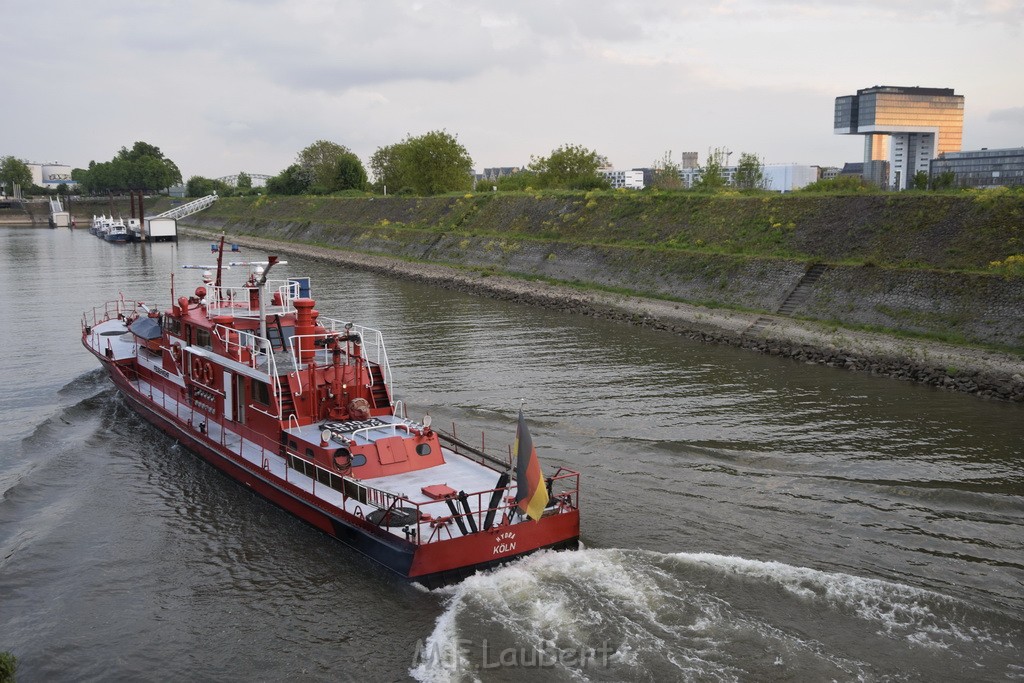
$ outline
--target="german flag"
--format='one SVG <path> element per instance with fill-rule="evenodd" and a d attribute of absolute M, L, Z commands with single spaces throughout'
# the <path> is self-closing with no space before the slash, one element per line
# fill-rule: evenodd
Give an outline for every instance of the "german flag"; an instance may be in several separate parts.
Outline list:
<path fill-rule="evenodd" d="M 516 471 L 517 477 L 517 488 L 516 499 L 519 510 L 533 520 L 540 520 L 548 501 L 548 495 L 539 461 L 528 430 L 522 410 L 520 409 L 515 444 L 515 451 L 517 455 Z"/>

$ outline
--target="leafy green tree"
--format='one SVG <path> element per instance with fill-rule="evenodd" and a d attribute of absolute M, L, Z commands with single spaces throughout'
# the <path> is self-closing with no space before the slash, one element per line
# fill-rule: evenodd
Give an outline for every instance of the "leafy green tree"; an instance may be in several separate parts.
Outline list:
<path fill-rule="evenodd" d="M 368 178 L 365 168 L 359 158 L 352 152 L 339 157 L 335 164 L 333 180 L 337 191 L 356 190 L 362 190 L 366 187 Z"/>
<path fill-rule="evenodd" d="M 379 148 L 371 158 L 370 165 L 375 177 L 375 189 L 382 190 L 387 187 L 389 192 L 398 193 L 407 190 L 421 196 L 473 189 L 472 160 L 465 148 L 452 134 L 442 130 L 429 132 L 420 136 L 407 136 L 402 142 Z"/>
<path fill-rule="evenodd" d="M 8 651 L 0 652 L 0 683 L 14 683 L 18 665 L 17 657 L 12 653 Z"/>
<path fill-rule="evenodd" d="M 109 188 L 115 189 L 160 190 L 182 182 L 182 175 L 176 164 L 165 156 L 157 146 L 141 141 L 136 141 L 130 151 L 123 146 L 114 158 L 113 163 L 126 163 L 126 167 L 123 173 L 128 184 L 127 188 Z"/>
<path fill-rule="evenodd" d="M 945 171 L 931 178 L 931 188 L 934 190 L 948 190 L 955 187 L 955 174 L 951 171 Z"/>
<path fill-rule="evenodd" d="M 5 190 L 9 190 L 13 195 L 13 185 L 17 184 L 27 188 L 32 185 L 32 180 L 31 171 L 26 163 L 12 156 L 5 156 L 0 159 L 0 185 Z"/>
<path fill-rule="evenodd" d="M 654 172 L 653 176 L 652 187 L 658 189 L 669 190 L 673 190 L 682 188 L 682 179 L 680 175 L 680 166 L 673 161 L 671 150 L 667 150 L 662 158 L 654 162 L 653 167 Z"/>
<path fill-rule="evenodd" d="M 240 190 L 248 190 L 252 189 L 252 181 L 251 176 L 243 171 L 242 171 L 237 174 L 236 188 Z"/>
<path fill-rule="evenodd" d="M 191 176 L 186 184 L 186 194 L 190 197 L 203 197 L 215 193 L 221 196 L 230 195 L 233 189 L 224 182 L 220 180 L 207 178 L 199 176 Z"/>
<path fill-rule="evenodd" d="M 99 192 L 129 190 L 163 190 L 182 181 L 180 170 L 173 161 L 165 157 L 158 147 L 139 141 L 130 149 L 122 147 L 111 161 L 98 163 L 91 161 L 88 170 L 78 169 L 78 179 L 87 190 L 95 193 Z"/>
<path fill-rule="evenodd" d="M 911 183 L 911 188 L 915 190 L 927 190 L 929 186 L 929 176 L 927 171 L 919 171 L 914 174 Z"/>
<path fill-rule="evenodd" d="M 389 190 L 394 193 L 399 187 L 404 185 L 404 179 L 401 175 L 402 171 L 400 159 L 400 143 L 378 148 L 371 157 L 369 164 L 374 177 L 373 190 L 382 193 Z"/>
<path fill-rule="evenodd" d="M 464 146 L 452 135 L 442 130 L 429 132 L 418 137 L 407 137 L 401 145 L 400 160 L 403 175 L 416 194 L 421 195 L 430 195 L 472 189 L 472 160 Z"/>
<path fill-rule="evenodd" d="M 295 161 L 307 177 L 308 191 L 317 194 L 327 194 L 341 190 L 362 189 L 366 180 L 366 172 L 359 158 L 345 146 L 326 140 L 318 140 L 300 151 Z"/>
<path fill-rule="evenodd" d="M 736 187 L 742 190 L 762 190 L 766 189 L 767 183 L 762 162 L 755 154 L 743 152 L 740 157 L 734 177 L 734 183 Z"/>
<path fill-rule="evenodd" d="M 842 193 L 875 193 L 883 191 L 876 186 L 868 183 L 860 175 L 841 175 L 831 179 L 822 179 L 809 184 L 798 190 L 798 192 L 819 193 L 827 192 Z"/>
<path fill-rule="evenodd" d="M 543 188 L 582 189 L 591 189 L 584 186 L 595 186 L 594 179 L 598 180 L 596 184 L 600 186 L 603 179 L 596 173 L 601 164 L 602 158 L 594 151 L 578 145 L 566 144 L 557 148 L 547 157 L 532 157 L 528 169 L 537 174 L 539 186 Z M 607 186 L 606 180 L 603 184 Z"/>
<path fill-rule="evenodd" d="M 300 195 L 306 193 L 309 187 L 309 182 L 307 176 L 298 164 L 292 164 L 277 175 L 269 179 L 266 184 L 267 194 L 293 195 Z"/>
<path fill-rule="evenodd" d="M 537 174 L 531 171 L 524 170 L 513 174 L 503 176 L 489 183 L 490 186 L 497 186 L 499 191 L 523 191 L 532 188 L 539 187 Z"/>
<path fill-rule="evenodd" d="M 136 141 L 131 150 L 128 149 L 122 145 L 114 159 L 121 160 L 135 161 L 143 157 L 154 157 L 158 159 L 163 159 L 164 155 L 158 147 L 142 141 Z"/>
<path fill-rule="evenodd" d="M 713 150 L 709 150 L 707 161 L 705 165 L 700 168 L 700 178 L 694 182 L 693 189 L 702 192 L 716 192 L 726 187 L 728 183 L 726 178 L 723 174 L 725 167 L 724 160 L 726 156 L 726 152 L 721 148 L 716 148 Z"/>

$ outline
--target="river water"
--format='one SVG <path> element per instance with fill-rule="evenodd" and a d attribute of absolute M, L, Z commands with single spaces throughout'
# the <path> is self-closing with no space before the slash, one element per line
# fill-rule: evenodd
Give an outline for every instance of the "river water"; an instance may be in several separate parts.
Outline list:
<path fill-rule="evenodd" d="M 171 272 L 179 293 L 197 286 L 199 273 L 180 264 L 211 261 L 208 241 L 109 246 L 82 230 L 0 228 L 0 274 L 6 323 L 0 329 L 0 647 L 19 656 L 21 681 L 484 680 L 755 680 L 1024 680 L 1024 407 L 691 341 L 667 334 L 465 295 L 290 256 L 287 275 L 311 275 L 320 312 L 383 330 L 400 399 L 471 440 L 486 429 L 489 445 L 511 442 L 521 398 L 544 469 L 564 465 L 582 470 L 582 552 L 541 554 L 437 592 L 408 585 L 222 476 L 129 411 L 79 342 L 81 312 L 119 295 L 167 307 Z"/>

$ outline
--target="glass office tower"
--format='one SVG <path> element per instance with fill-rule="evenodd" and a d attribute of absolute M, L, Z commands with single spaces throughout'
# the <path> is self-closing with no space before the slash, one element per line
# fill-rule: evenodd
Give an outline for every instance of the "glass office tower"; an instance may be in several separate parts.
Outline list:
<path fill-rule="evenodd" d="M 887 169 L 887 177 L 883 178 L 876 171 L 869 180 L 897 189 L 904 189 L 913 182 L 914 175 L 919 172 L 928 173 L 931 160 L 942 153 L 961 151 L 962 139 L 964 96 L 955 94 L 952 89 L 889 86 L 876 86 L 860 90 L 854 95 L 837 97 L 835 101 L 834 132 L 838 134 L 855 134 L 865 136 L 864 169 Z"/>

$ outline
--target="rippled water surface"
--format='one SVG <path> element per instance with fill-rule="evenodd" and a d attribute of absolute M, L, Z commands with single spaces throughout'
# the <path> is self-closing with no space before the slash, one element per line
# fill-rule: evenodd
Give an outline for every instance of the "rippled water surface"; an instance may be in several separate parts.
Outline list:
<path fill-rule="evenodd" d="M 521 398 L 545 469 L 571 466 L 583 471 L 583 552 L 539 555 L 433 594 L 405 584 L 222 476 L 129 411 L 79 342 L 81 312 L 120 294 L 166 308 L 172 272 L 178 295 L 197 286 L 198 272 L 180 270 L 181 263 L 211 262 L 209 242 L 109 246 L 84 231 L 0 228 L 0 274 L 8 323 L 0 329 L 0 647 L 19 656 L 21 680 L 473 680 L 1015 680 L 1024 673 L 1024 407 L 725 348 L 701 345 L 671 335 L 479 298 L 288 256 L 287 275 L 312 275 L 318 311 L 383 330 L 401 399 L 473 441 L 486 430 L 488 445 L 510 443 Z"/>

